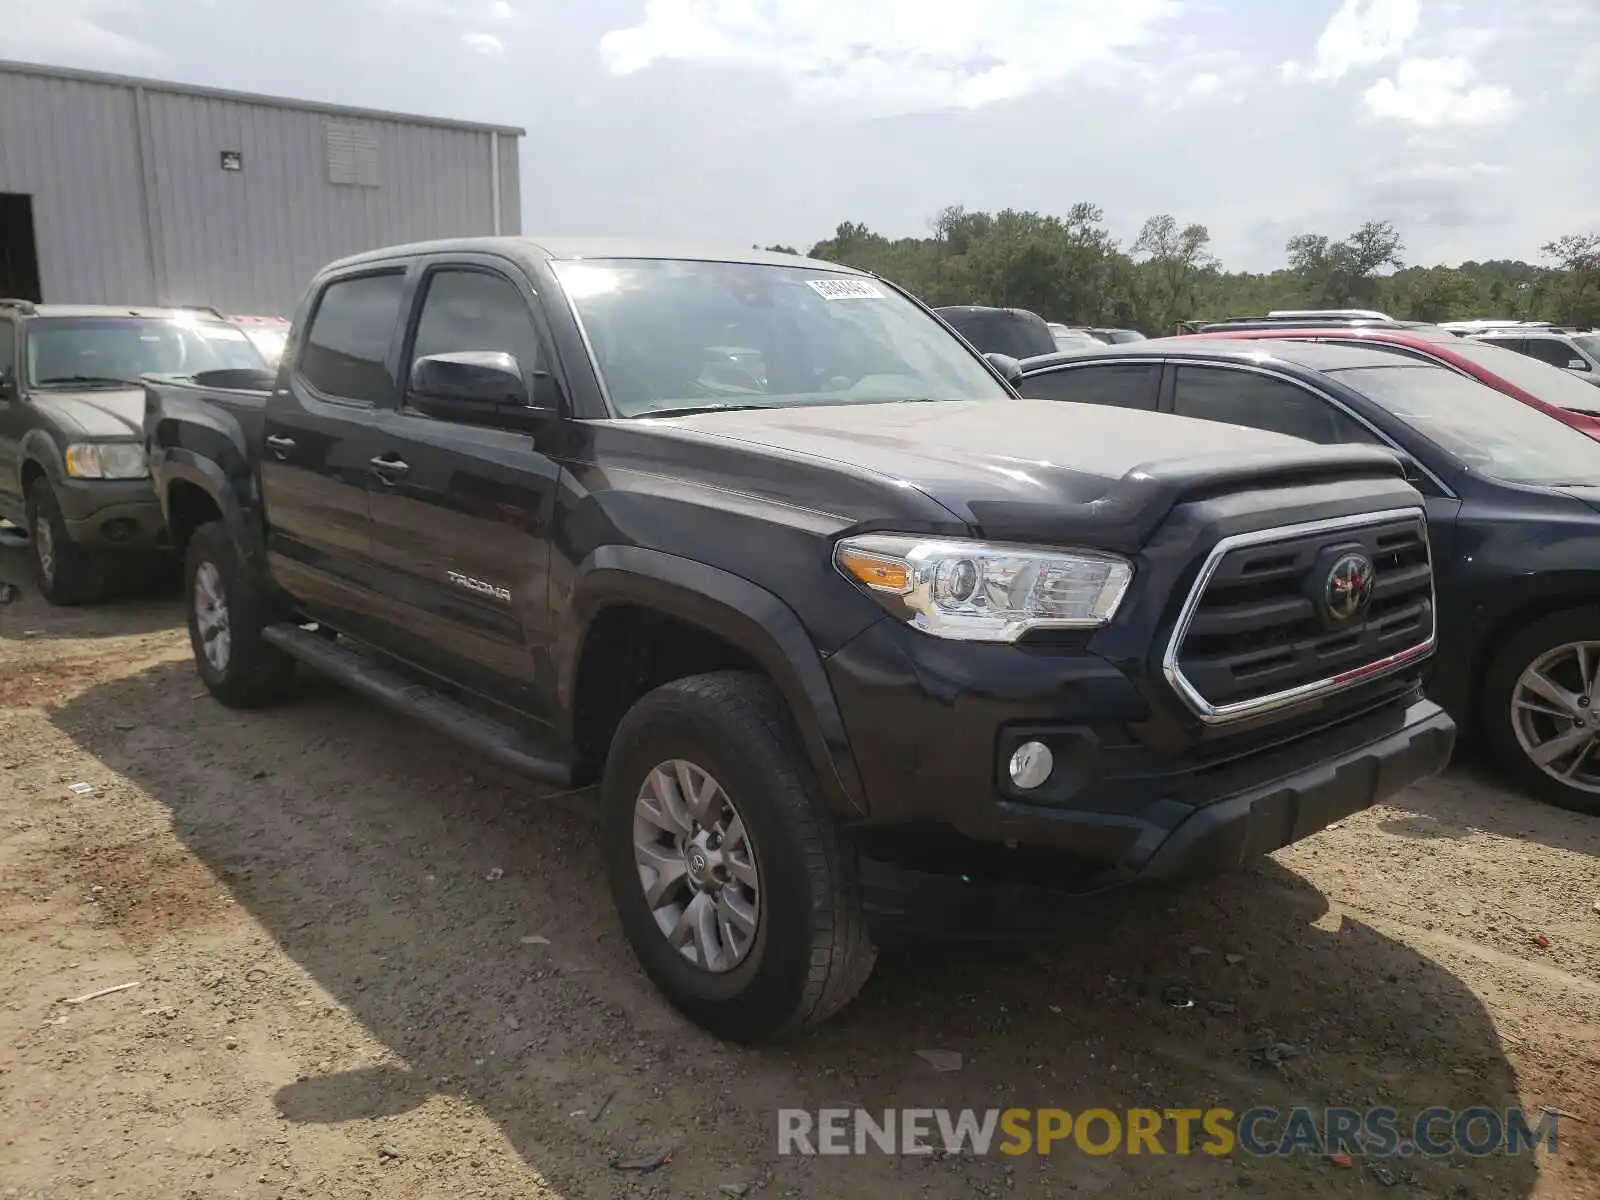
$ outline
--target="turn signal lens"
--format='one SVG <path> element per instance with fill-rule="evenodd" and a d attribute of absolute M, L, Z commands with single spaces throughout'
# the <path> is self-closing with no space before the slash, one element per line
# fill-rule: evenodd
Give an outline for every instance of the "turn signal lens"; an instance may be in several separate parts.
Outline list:
<path fill-rule="evenodd" d="M 839 566 L 859 582 L 876 591 L 898 594 L 904 594 L 910 590 L 912 581 L 911 567 L 906 561 L 870 554 L 857 549 L 841 546 L 836 557 Z"/>

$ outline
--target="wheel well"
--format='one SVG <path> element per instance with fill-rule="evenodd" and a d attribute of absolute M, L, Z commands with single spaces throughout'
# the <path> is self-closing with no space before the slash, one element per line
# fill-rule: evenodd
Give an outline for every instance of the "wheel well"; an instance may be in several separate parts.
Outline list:
<path fill-rule="evenodd" d="M 47 473 L 43 465 L 36 460 L 30 459 L 23 464 L 21 475 L 22 488 L 25 493 L 35 480 L 46 478 Z"/>
<path fill-rule="evenodd" d="M 652 689 L 676 679 L 719 670 L 741 670 L 766 675 L 763 669 L 748 653 L 701 626 L 637 605 L 617 605 L 603 609 L 588 627 L 581 650 L 574 691 L 574 737 L 577 775 L 585 780 L 597 777 L 617 726 L 630 707 Z"/>
<path fill-rule="evenodd" d="M 1472 670 L 1467 712 L 1469 720 L 1476 723 L 1484 700 L 1483 693 L 1486 678 L 1498 647 L 1502 646 L 1521 628 L 1550 616 L 1570 610 L 1600 605 L 1600 596 L 1581 593 L 1558 593 L 1536 599 L 1502 616 L 1480 640 Z"/>
<path fill-rule="evenodd" d="M 194 532 L 202 525 L 221 518 L 221 510 L 211 496 L 198 486 L 178 479 L 170 485 L 167 495 L 167 517 L 169 537 L 174 550 L 181 556 Z"/>

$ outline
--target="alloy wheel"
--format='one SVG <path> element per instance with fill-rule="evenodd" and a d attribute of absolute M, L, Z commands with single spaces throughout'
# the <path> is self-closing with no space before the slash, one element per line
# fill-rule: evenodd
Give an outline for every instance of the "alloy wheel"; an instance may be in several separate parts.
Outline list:
<path fill-rule="evenodd" d="M 1511 725 L 1522 750 L 1540 770 L 1562 785 L 1600 794 L 1600 642 L 1583 641 L 1564 644 L 1545 651 L 1524 669 L 1513 688 L 1511 700 Z"/>
<path fill-rule="evenodd" d="M 708 772 L 693 762 L 676 758 L 659 764 L 646 775 L 634 807 L 634 852 L 640 882 L 647 903 L 662 934 L 689 962 L 713 974 L 731 971 L 746 959 L 755 943 L 760 920 L 761 892 L 756 855 L 743 821 L 727 792 Z"/>
<path fill-rule="evenodd" d="M 208 663 L 219 674 L 227 670 L 231 654 L 230 616 L 226 590 L 219 569 L 211 562 L 203 562 L 196 568 L 192 601 L 203 652 Z"/>

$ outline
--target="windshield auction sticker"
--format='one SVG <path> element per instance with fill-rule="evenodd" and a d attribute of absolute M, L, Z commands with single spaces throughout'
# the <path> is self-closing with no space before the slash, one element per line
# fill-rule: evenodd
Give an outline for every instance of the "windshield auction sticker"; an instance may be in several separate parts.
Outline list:
<path fill-rule="evenodd" d="M 873 283 L 859 279 L 819 279 L 805 281 L 815 292 L 827 300 L 837 300 L 866 298 L 879 299 L 885 298 L 885 293 Z"/>

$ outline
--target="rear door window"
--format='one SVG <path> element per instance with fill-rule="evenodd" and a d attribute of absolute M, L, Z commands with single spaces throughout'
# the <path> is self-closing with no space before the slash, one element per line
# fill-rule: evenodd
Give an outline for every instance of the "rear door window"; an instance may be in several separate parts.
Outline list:
<path fill-rule="evenodd" d="M 298 371 L 313 388 L 327 396 L 370 404 L 386 403 L 395 388 L 387 366 L 388 351 L 400 316 L 404 289 L 404 273 L 396 271 L 334 281 L 326 288 L 316 309 L 299 358 Z"/>
<path fill-rule="evenodd" d="M 1105 405 L 1149 411 L 1157 410 L 1161 369 L 1160 362 L 1126 363 L 1064 368 L 1026 376 L 1020 388 L 1023 397 Z"/>
<path fill-rule="evenodd" d="M 1176 371 L 1173 410 L 1176 415 L 1240 425 L 1295 437 L 1320 444 L 1379 441 L 1369 430 L 1327 401 L 1291 381 L 1254 372 L 1217 367 L 1179 366 Z"/>

